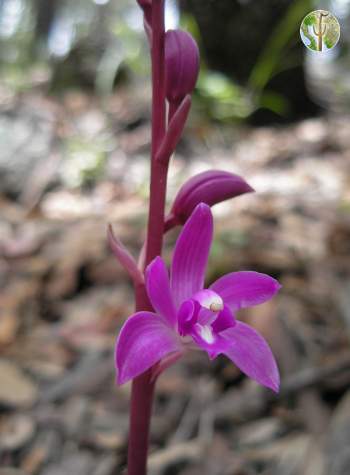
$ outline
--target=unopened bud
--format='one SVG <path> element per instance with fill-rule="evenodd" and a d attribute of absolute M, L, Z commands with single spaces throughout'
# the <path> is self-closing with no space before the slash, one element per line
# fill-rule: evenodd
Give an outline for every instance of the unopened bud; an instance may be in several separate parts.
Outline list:
<path fill-rule="evenodd" d="M 187 32 L 180 30 L 167 30 L 165 37 L 165 56 L 166 78 L 166 96 L 170 103 L 180 103 L 187 94 L 191 94 L 195 86 L 198 77 L 199 69 L 199 49 L 193 37 Z"/>
<path fill-rule="evenodd" d="M 225 171 L 215 170 L 210 170 L 198 174 L 188 180 L 180 189 L 175 199 L 171 212 L 171 217 L 172 225 L 184 223 L 189 217 L 197 205 L 202 202 L 210 206 L 246 193 L 254 191 L 242 177 Z M 168 228 L 172 227 L 169 224 Z"/>

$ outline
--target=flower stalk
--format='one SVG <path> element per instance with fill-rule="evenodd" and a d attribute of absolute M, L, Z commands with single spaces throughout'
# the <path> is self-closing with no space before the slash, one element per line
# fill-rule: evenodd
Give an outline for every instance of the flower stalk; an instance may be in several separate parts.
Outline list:
<path fill-rule="evenodd" d="M 169 164 L 156 160 L 157 153 L 160 147 L 166 132 L 166 114 L 165 91 L 165 37 L 164 14 L 164 0 L 154 0 L 152 4 L 152 43 L 151 47 L 152 69 L 152 138 L 151 161 L 151 176 L 150 191 L 149 214 L 146 250 L 146 265 L 152 261 L 155 257 L 161 253 L 163 238 L 162 232 L 164 219 L 168 165 Z"/>
<path fill-rule="evenodd" d="M 230 273 L 220 278 L 208 288 L 204 288 L 205 271 L 213 235 L 213 217 L 210 208 L 220 202 L 254 191 L 240 176 L 220 170 L 209 170 L 193 176 L 180 188 L 169 214 L 165 217 L 167 178 L 170 159 L 181 137 L 191 106 L 191 97 L 199 72 L 199 51 L 194 39 L 187 33 L 180 30 L 165 31 L 164 18 L 165 0 L 137 0 L 144 14 L 144 27 L 150 43 L 152 70 L 152 119 L 150 191 L 147 235 L 137 263 L 130 252 L 114 234 L 111 225 L 108 230 L 108 240 L 113 253 L 133 281 L 135 292 L 136 312 L 125 321 L 117 339 L 115 355 L 118 383 L 123 384 L 132 380 L 128 456 L 128 475 L 146 475 L 150 424 L 156 378 L 188 350 L 197 347 L 206 352 L 211 360 L 222 353 L 237 365 L 244 374 L 276 392 L 279 386 L 278 368 L 267 342 L 250 326 L 236 319 L 235 313 L 241 308 L 260 304 L 273 297 L 280 288 L 279 283 L 269 276 L 250 271 Z M 184 225 L 175 246 L 169 277 L 165 262 L 161 258 L 164 233 L 178 225 Z"/>
<path fill-rule="evenodd" d="M 163 237 L 164 220 L 168 163 L 156 159 L 157 153 L 165 136 L 166 126 L 165 79 L 165 49 L 164 0 L 152 0 L 151 16 L 148 11 L 145 20 L 151 44 L 152 78 L 152 135 L 151 158 L 151 175 L 148 226 L 145 254 L 145 265 L 149 264 L 156 256 L 161 254 Z M 151 414 L 152 410 L 155 381 L 152 377 L 151 369 L 133 380 L 131 399 L 128 456 L 128 475 L 145 475 L 147 471 L 147 456 Z M 136 293 L 136 310 L 152 310 L 144 285 L 140 286 Z M 151 35 L 149 31 L 148 17 L 151 17 Z"/>

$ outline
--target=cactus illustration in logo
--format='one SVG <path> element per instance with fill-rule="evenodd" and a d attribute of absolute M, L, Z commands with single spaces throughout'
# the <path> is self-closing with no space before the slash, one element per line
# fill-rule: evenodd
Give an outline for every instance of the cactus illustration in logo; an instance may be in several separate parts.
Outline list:
<path fill-rule="evenodd" d="M 321 52 L 329 50 L 335 47 L 339 40 L 340 34 L 340 26 L 336 17 L 328 11 L 324 10 L 317 10 L 308 14 L 302 21 L 300 29 L 300 35 L 303 42 L 307 48 L 313 51 Z"/>

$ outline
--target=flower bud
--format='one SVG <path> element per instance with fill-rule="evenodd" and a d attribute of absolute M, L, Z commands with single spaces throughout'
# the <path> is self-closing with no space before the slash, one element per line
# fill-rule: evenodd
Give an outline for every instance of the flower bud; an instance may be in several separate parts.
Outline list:
<path fill-rule="evenodd" d="M 182 224 L 187 220 L 197 205 L 201 202 L 211 206 L 242 194 L 254 191 L 240 176 L 225 171 L 215 170 L 210 170 L 198 174 L 188 180 L 180 189 L 176 197 L 172 207 L 171 213 L 166 222 L 166 231 L 176 224 Z"/>
<path fill-rule="evenodd" d="M 192 93 L 196 83 L 199 71 L 199 49 L 193 37 L 187 32 L 180 30 L 167 30 L 165 37 L 165 57 L 166 79 L 166 95 L 169 102 L 178 103 L 188 94 Z"/>

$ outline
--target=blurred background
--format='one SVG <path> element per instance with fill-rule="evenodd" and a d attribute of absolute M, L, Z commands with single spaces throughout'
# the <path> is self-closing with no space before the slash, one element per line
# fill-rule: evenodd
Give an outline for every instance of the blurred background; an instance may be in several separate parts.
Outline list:
<path fill-rule="evenodd" d="M 210 362 L 204 354 L 192 352 L 163 375 L 158 382 L 152 431 L 149 467 L 151 475 L 348 475 L 350 471 L 350 177 L 350 0 L 268 0 L 167 0 L 166 22 L 168 28 L 183 27 L 194 35 L 201 48 L 201 71 L 186 132 L 171 163 L 168 198 L 170 204 L 179 186 L 192 174 L 211 168 L 220 168 L 242 175 L 257 192 L 214 207 L 216 232 L 209 265 L 208 282 L 227 272 L 246 269 L 269 273 L 280 280 L 284 288 L 273 301 L 239 314 L 266 336 L 276 356 L 282 373 L 282 390 L 277 396 L 249 381 L 223 357 Z M 118 329 L 133 309 L 132 286 L 106 245 L 106 224 L 111 221 L 118 236 L 128 244 L 135 257 L 142 246 L 147 213 L 150 135 L 150 66 L 141 13 L 133 0 L 0 0 L 0 475 L 122 475 L 126 461 L 129 385 L 117 388 L 114 381 L 113 348 Z M 299 27 L 305 15 L 318 7 L 331 11 L 341 23 L 341 38 L 337 48 L 322 54 L 308 51 L 299 38 Z M 165 256 L 169 260 L 178 230 L 166 235 Z"/>

